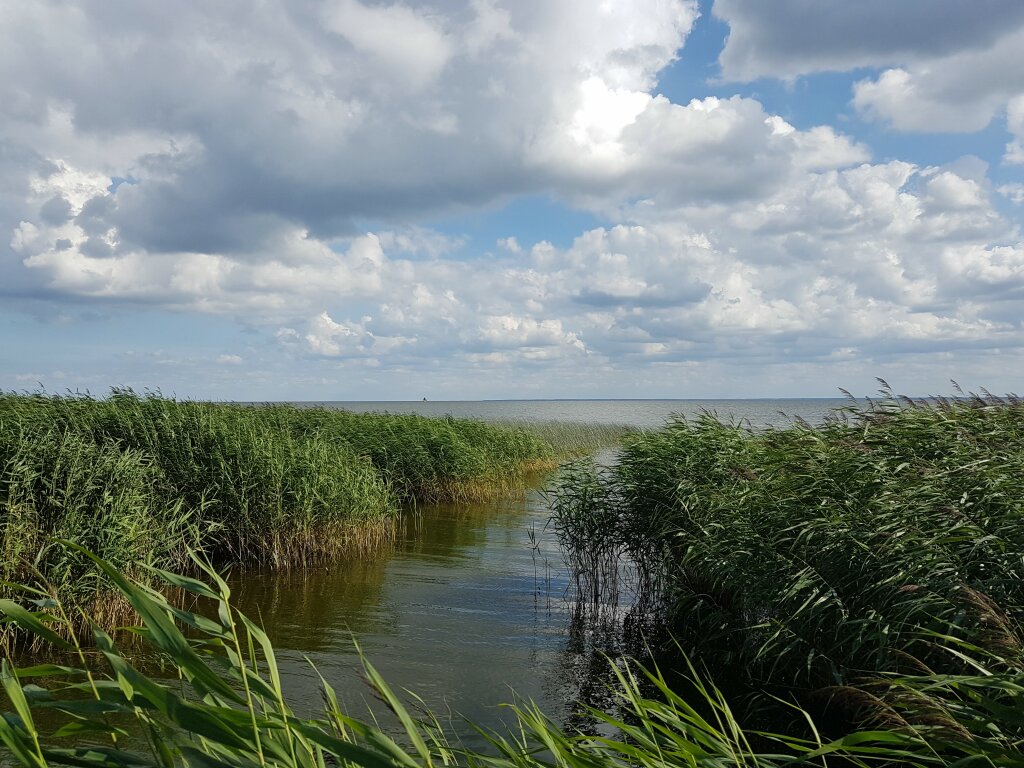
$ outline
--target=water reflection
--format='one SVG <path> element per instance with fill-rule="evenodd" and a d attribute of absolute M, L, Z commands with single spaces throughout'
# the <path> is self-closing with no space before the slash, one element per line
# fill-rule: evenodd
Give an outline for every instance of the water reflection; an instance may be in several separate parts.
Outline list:
<path fill-rule="evenodd" d="M 235 603 L 245 614 L 260 620 L 278 649 L 317 652 L 333 648 L 339 629 L 357 634 L 384 633 L 393 631 L 396 619 L 379 610 L 387 571 L 387 554 L 379 554 L 370 559 L 359 559 L 334 567 L 272 572 L 248 569 L 234 572 L 229 576 Z"/>
<path fill-rule="evenodd" d="M 463 720 L 463 715 L 486 728 L 502 730 L 515 719 L 503 704 L 517 696 L 537 702 L 552 719 L 572 726 L 595 730 L 594 720 L 579 714 L 581 704 L 606 709 L 614 679 L 604 654 L 615 658 L 626 650 L 619 630 L 629 605 L 576 605 L 568 594 L 569 582 L 555 536 L 547 527 L 547 508 L 535 490 L 516 501 L 470 506 L 433 506 L 404 518 L 396 544 L 372 558 L 354 559 L 327 567 L 286 571 L 236 570 L 228 575 L 236 607 L 263 624 L 275 645 L 286 695 L 300 716 L 318 716 L 322 711 L 320 674 L 335 688 L 344 707 L 357 718 L 372 713 L 387 727 L 388 717 L 362 680 L 354 640 L 396 690 L 406 688 L 418 694 L 452 734 L 471 747 L 485 748 L 484 739 Z M 134 659 L 153 675 L 172 674 L 140 656 Z M 143 744 L 142 735 L 133 731 L 127 742 Z M 53 725 L 43 712 L 44 726 Z"/>
<path fill-rule="evenodd" d="M 404 518 L 395 547 L 369 561 L 357 560 L 307 572 L 280 573 L 251 571 L 234 573 L 231 581 L 240 609 L 261 619 L 279 651 L 286 691 L 311 715 L 319 708 L 319 678 L 309 662 L 334 686 L 353 715 L 380 710 L 359 678 L 353 638 L 393 687 L 412 690 L 469 743 L 480 744 L 479 737 L 461 721 L 461 714 L 489 728 L 499 728 L 511 718 L 500 705 L 516 695 L 536 701 L 553 718 L 569 720 L 579 700 L 598 706 L 611 679 L 603 653 L 620 653 L 616 618 L 610 613 L 597 622 L 589 612 L 576 611 L 567 593 L 569 582 L 555 536 L 547 529 L 547 506 L 535 490 L 518 500 L 484 505 L 430 506 Z"/>

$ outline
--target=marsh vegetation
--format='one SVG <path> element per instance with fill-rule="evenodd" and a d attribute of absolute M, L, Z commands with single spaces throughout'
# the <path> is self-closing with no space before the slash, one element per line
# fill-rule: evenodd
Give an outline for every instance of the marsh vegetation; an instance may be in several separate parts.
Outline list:
<path fill-rule="evenodd" d="M 5 659 L 0 676 L 11 711 L 0 719 L 0 740 L 15 763 L 32 768 L 63 764 L 81 768 L 203 766 L 325 768 L 330 765 L 371 768 L 428 768 L 457 765 L 497 768 L 673 768 L 677 766 L 924 766 L 1019 765 L 1020 753 L 1013 729 L 1020 726 L 1013 704 L 1024 692 L 1020 675 L 982 672 L 956 676 L 923 675 L 889 679 L 920 708 L 946 696 L 950 703 L 928 723 L 894 722 L 832 738 L 809 726 L 806 736 L 746 728 L 723 693 L 690 666 L 684 679 L 626 660 L 609 668 L 613 682 L 608 709 L 589 712 L 602 729 L 596 733 L 563 728 L 528 700 L 513 704 L 516 726 L 506 733 L 485 733 L 485 748 L 465 748 L 412 694 L 397 695 L 368 660 L 363 660 L 364 680 L 390 714 L 389 720 L 361 720 L 342 708 L 336 690 L 321 676 L 322 706 L 318 715 L 298 714 L 286 696 L 274 646 L 260 627 L 233 606 L 229 586 L 201 562 L 198 580 L 158 571 L 151 574 L 192 597 L 202 610 L 186 610 L 168 601 L 162 591 L 125 577 L 107 563 L 95 562 L 142 619 L 143 655 L 135 645 L 126 652 L 117 639 L 94 625 L 91 639 L 102 658 L 78 645 L 62 603 L 43 596 L 28 608 L 0 601 L 7 621 L 40 638 L 63 655 L 62 663 L 16 667 Z M 154 658 L 162 663 L 162 674 L 150 672 Z"/>
<path fill-rule="evenodd" d="M 1019 716 L 1024 658 L 1024 405 L 1017 397 L 970 396 L 911 401 L 884 390 L 881 400 L 851 405 L 820 426 L 797 422 L 785 429 L 755 430 L 742 423 L 726 423 L 709 414 L 695 420 L 676 419 L 658 431 L 627 437 L 617 464 L 608 470 L 584 462 L 569 469 L 553 498 L 555 521 L 576 571 L 581 600 L 600 600 L 615 584 L 614 568 L 624 557 L 637 566 L 640 604 L 659 619 L 664 629 L 724 686 L 743 698 L 748 723 L 776 726 L 806 735 L 805 712 L 839 735 L 860 727 L 885 727 L 939 741 L 952 739 L 1015 752 L 1024 734 Z"/>
<path fill-rule="evenodd" d="M 823 424 L 760 430 L 711 416 L 673 420 L 659 431 L 627 433 L 612 467 L 579 461 L 562 470 L 550 495 L 554 523 L 567 553 L 580 606 L 608 604 L 625 587 L 636 591 L 632 604 L 662 634 L 645 636 L 661 668 L 620 659 L 610 667 L 608 705 L 588 712 L 584 731 L 554 721 L 529 702 L 518 702 L 511 734 L 492 734 L 485 749 L 463 747 L 419 702 L 398 697 L 366 661 L 365 678 L 395 718 L 394 724 L 362 723 L 339 709 L 337 695 L 324 680 L 322 714 L 298 717 L 284 694 L 272 645 L 261 629 L 232 607 L 230 591 L 214 570 L 192 563 L 193 580 L 136 564 L 131 574 L 70 547 L 70 552 L 98 568 L 146 625 L 142 638 L 178 681 L 151 678 L 98 626 L 91 631 L 104 659 L 88 658 L 67 628 L 76 622 L 58 595 L 27 592 L 20 601 L 1 604 L 9 623 L 71 655 L 60 666 L 5 667 L 4 682 L 15 713 L 0 723 L 0 736 L 21 765 L 290 765 L 431 766 L 457 763 L 495 768 L 649 766 L 910 765 L 1020 765 L 1024 734 L 1024 402 L 987 395 L 909 401 L 886 391 L 878 401 L 852 403 Z M 500 455 L 515 456 L 516 472 L 553 462 L 555 437 L 518 433 Z M 435 498 L 451 486 L 432 468 L 406 483 L 384 482 L 391 498 Z M 346 443 L 385 479 L 404 465 L 385 450 L 375 456 L 365 446 L 384 440 L 377 423 L 359 434 L 363 450 Z M 163 580 L 194 597 L 197 613 L 183 608 L 153 586 Z M 53 728 L 32 717 L 33 711 L 64 718 Z M 471 498 L 487 488 L 474 479 L 460 492 Z M 563 437 L 564 445 L 597 445 L 601 439 Z M 307 418 L 313 435 L 324 432 L 319 413 Z M 620 579 L 624 561 L 635 571 L 629 585 Z M 125 736 L 149 733 L 149 747 Z"/>
<path fill-rule="evenodd" d="M 490 424 L 474 420 L 385 414 L 356 414 L 322 408 L 192 402 L 116 390 L 105 400 L 84 396 L 0 395 L 0 579 L 56 588 L 108 625 L 125 617 L 125 601 L 112 598 L 86 557 L 54 541 L 67 540 L 96 553 L 123 571 L 140 577 L 139 563 L 177 570 L 190 568 L 186 553 L 194 550 L 219 563 L 249 563 L 282 567 L 306 566 L 382 545 L 390 539 L 402 508 L 423 501 L 462 501 L 492 498 L 515 491 L 529 473 L 556 465 L 559 458 L 617 438 L 622 429 L 559 425 Z"/>

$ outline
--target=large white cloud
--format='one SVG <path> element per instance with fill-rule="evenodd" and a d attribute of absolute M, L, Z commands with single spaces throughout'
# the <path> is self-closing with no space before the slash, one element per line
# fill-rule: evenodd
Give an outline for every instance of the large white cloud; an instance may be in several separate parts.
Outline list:
<path fill-rule="evenodd" d="M 725 80 L 748 81 L 766 77 L 789 79 L 819 72 L 873 69 L 882 71 L 859 80 L 854 87 L 853 104 L 862 113 L 898 130 L 925 132 L 973 132 L 983 129 L 994 119 L 1002 116 L 1010 103 L 1009 129 L 1018 136 L 1012 100 L 1024 94 L 1024 4 L 1011 0 L 983 0 L 967 3 L 956 0 L 870 0 L 854 3 L 789 0 L 767 3 L 756 0 L 715 0 L 713 12 L 729 24 L 729 37 L 719 59 Z M 1014 163 L 1016 142 L 1009 148 L 1007 159 Z"/>
<path fill-rule="evenodd" d="M 970 132 L 982 129 L 1003 112 L 1012 101 L 1024 93 L 1024 27 L 1009 28 L 992 46 L 966 50 L 904 66 L 887 69 L 878 76 L 862 80 L 855 85 L 853 104 L 865 114 L 879 118 L 899 130 L 922 131 Z"/>
<path fill-rule="evenodd" d="M 251 249 L 282 225 L 296 225 L 324 235 L 352 233 L 354 221 L 369 217 L 399 220 L 476 204 L 518 193 L 586 183 L 580 166 L 613 163 L 599 149 L 624 127 L 617 112 L 622 99 L 642 105 L 658 71 L 674 58 L 697 15 L 694 0 L 592 3 L 562 2 L 381 4 L 334 0 L 311 4 L 178 4 L 172 12 L 122 4 L 5 5 L 0 40 L 0 120 L 6 141 L 57 163 L 126 179 L 96 213 L 119 230 L 121 245 L 135 250 L 221 252 Z M 609 92 L 616 94 L 610 106 L 593 103 Z"/>
<path fill-rule="evenodd" d="M 691 366 L 878 364 L 907 353 L 1018 354 L 1023 342 L 1024 253 L 1019 230 L 1000 211 L 984 167 L 971 160 L 941 168 L 874 161 L 868 148 L 830 125 L 799 130 L 752 98 L 698 98 L 681 105 L 655 93 L 656 75 L 676 58 L 697 15 L 690 0 L 601 3 L 479 0 L 410 4 L 334 0 L 321 3 L 193 4 L 166 11 L 140 6 L 5 4 L 0 37 L 0 224 L 1 293 L 61 302 L 148 307 L 240 318 L 289 362 L 398 370 L 516 371 L 525 368 L 613 378 L 635 369 L 692 371 Z M 1008 108 L 1009 164 L 1024 159 L 1024 107 L 1009 70 L 970 94 L 967 87 L 995 58 L 1015 62 L 1010 25 L 964 20 L 963 35 L 885 34 L 865 42 L 851 33 L 869 17 L 851 4 L 836 29 L 804 2 L 779 3 L 762 29 L 763 4 L 718 0 L 714 10 L 733 26 L 722 64 L 727 77 L 783 76 L 883 62 L 898 66 L 857 87 L 858 106 L 900 126 L 977 126 Z M 607 219 L 562 249 L 509 230 L 490 253 L 459 253 L 464 243 L 425 224 L 438 213 L 480 208 L 522 194 L 546 194 Z M 928 68 L 970 62 L 969 73 L 945 83 Z M 234 369 L 248 366 L 252 353 L 227 350 L 213 358 Z M 921 16 L 920 4 L 884 12 L 897 27 Z M 972 106 L 944 123 L 946 109 L 958 98 Z M 785 21 L 802 12 L 808 28 L 785 30 Z M 1010 201 L 1021 195 L 1013 184 L 998 189 Z M 800 40 L 816 28 L 827 45 Z"/>
<path fill-rule="evenodd" d="M 822 71 L 840 71 L 932 60 L 961 53 L 982 51 L 1024 23 L 1024 6 L 1014 0 L 978 0 L 968 3 L 957 0 L 861 0 L 852 3 L 833 0 L 714 0 L 713 13 L 729 24 L 729 37 L 720 58 L 724 78 L 747 81 L 765 77 L 789 78 Z"/>
<path fill-rule="evenodd" d="M 340 0 L 325 6 L 323 15 L 327 28 L 350 43 L 356 52 L 366 57 L 375 67 L 388 72 L 393 83 L 406 86 L 413 90 L 430 86 L 435 82 L 455 52 L 453 41 L 449 39 L 440 23 L 429 15 L 404 5 L 366 6 L 356 0 Z"/>

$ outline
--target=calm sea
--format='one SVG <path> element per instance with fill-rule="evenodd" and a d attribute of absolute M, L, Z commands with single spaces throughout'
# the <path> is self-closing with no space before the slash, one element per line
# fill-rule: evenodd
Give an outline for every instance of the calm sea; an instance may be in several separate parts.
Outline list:
<path fill-rule="evenodd" d="M 841 398 L 795 398 L 791 399 L 677 399 L 655 400 L 640 399 L 576 400 L 493 400 L 471 401 L 333 401 L 296 403 L 302 406 L 316 406 L 342 409 L 358 412 L 382 412 L 477 418 L 486 420 L 559 421 L 624 424 L 642 428 L 654 428 L 662 425 L 673 413 L 693 417 L 709 411 L 726 420 L 747 420 L 755 427 L 786 425 L 798 417 L 812 423 L 819 423 L 832 410 L 849 404 L 848 400 Z"/>

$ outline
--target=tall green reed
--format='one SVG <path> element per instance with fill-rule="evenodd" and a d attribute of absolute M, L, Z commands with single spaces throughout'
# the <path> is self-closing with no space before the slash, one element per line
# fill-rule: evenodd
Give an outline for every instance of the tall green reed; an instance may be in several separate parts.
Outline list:
<path fill-rule="evenodd" d="M 522 425 L 488 423 L 451 417 L 431 418 L 409 414 L 366 413 L 358 414 L 343 411 L 276 406 L 272 411 L 288 423 L 297 435 L 319 434 L 348 447 L 372 462 L 404 499 L 420 501 L 473 501 L 500 496 L 521 485 L 525 473 L 537 466 L 556 466 L 558 455 L 552 446 Z"/>
<path fill-rule="evenodd" d="M 297 438 L 257 408 L 177 401 L 116 390 L 109 399 L 0 396 L 0 445 L 5 469 L 0 478 L 0 489 L 6 489 L 3 519 L 13 519 L 26 504 L 52 510 L 40 518 L 39 535 L 54 535 L 62 525 L 72 530 L 88 515 L 110 523 L 115 520 L 105 508 L 113 503 L 131 507 L 138 517 L 170 523 L 184 514 L 199 530 L 204 549 L 217 557 L 282 564 L 328 554 L 336 533 L 352 524 L 385 523 L 397 512 L 396 496 L 367 460 L 317 435 Z M 106 493 L 89 496 L 106 464 L 90 455 L 94 454 L 113 464 L 138 467 L 134 484 L 117 481 L 125 487 L 117 499 Z M 61 484 L 78 486 L 75 497 L 84 511 L 71 508 L 60 495 Z M 160 538 L 190 544 L 165 530 Z M 24 455 L 36 458 L 30 470 L 24 468 Z M 77 473 L 73 478 L 62 477 L 70 470 Z M 127 537 L 138 545 L 140 536 Z M 28 474 L 36 480 L 26 485 Z M 106 533 L 115 535 L 114 525 Z"/>
<path fill-rule="evenodd" d="M 553 493 L 554 520 L 571 552 L 610 551 L 639 563 L 649 576 L 641 589 L 656 591 L 662 617 L 687 647 L 750 688 L 795 692 L 811 703 L 810 691 L 838 688 L 867 691 L 880 675 L 928 672 L 957 675 L 969 671 L 955 649 L 960 642 L 999 660 L 998 669 L 1022 669 L 1024 590 L 1024 407 L 1017 398 L 977 397 L 910 402 L 885 392 L 879 401 L 852 405 L 821 426 L 796 423 L 787 428 L 759 432 L 706 415 L 696 420 L 674 419 L 662 430 L 627 438 L 618 463 L 611 471 L 580 467 Z"/>
<path fill-rule="evenodd" d="M 16 764 L 38 768 L 51 765 L 94 766 L 236 766 L 411 768 L 460 764 L 493 768 L 582 768 L 706 766 L 936 766 L 978 764 L 1009 765 L 1022 756 L 1012 738 L 979 729 L 977 735 L 965 727 L 907 725 L 903 730 L 859 731 L 833 741 L 822 737 L 808 718 L 807 738 L 744 730 L 720 690 L 689 668 L 690 699 L 681 696 L 660 671 L 628 662 L 614 668 L 614 712 L 591 710 L 605 735 L 594 736 L 561 727 L 528 701 L 513 704 L 517 727 L 507 733 L 488 733 L 489 751 L 469 750 L 447 735 L 434 716 L 397 695 L 364 657 L 364 679 L 393 715 L 392 727 L 362 721 L 341 710 L 335 690 L 322 676 L 323 713 L 317 717 L 298 716 L 285 696 L 274 648 L 260 627 L 232 606 L 229 586 L 200 560 L 201 580 L 156 570 L 151 573 L 204 603 L 207 610 L 195 612 L 172 605 L 158 590 L 128 578 L 97 557 L 94 561 L 143 619 L 139 634 L 150 655 L 160 659 L 173 678 L 156 678 L 139 667 L 111 635 L 94 626 L 94 638 L 102 658 L 89 657 L 74 641 L 64 641 L 58 625 L 69 620 L 59 601 L 40 600 L 31 608 L 0 600 L 4 618 L 67 653 L 68 662 L 19 668 L 5 659 L 0 674 L 12 711 L 0 717 L 0 740 Z M 1005 675 L 994 678 L 962 678 L 934 683 L 971 690 L 981 702 L 1001 687 L 1019 694 L 1019 682 Z M 898 681 L 917 695 L 930 683 L 920 679 Z M 998 722 L 1009 724 L 1012 718 L 1001 712 Z"/>
<path fill-rule="evenodd" d="M 168 567 L 180 566 L 183 548 L 194 547 L 220 561 L 289 566 L 309 564 L 382 544 L 393 536 L 401 504 L 416 501 L 466 501 L 493 497 L 520 489 L 529 471 L 557 464 L 560 448 L 520 425 L 389 414 L 356 414 L 330 409 L 183 401 L 116 388 L 109 397 L 0 394 L 0 544 L 6 557 L 0 576 L 11 580 L 38 574 L 87 601 L 98 595 L 95 570 L 80 558 L 55 554 L 48 544 L 54 537 L 76 540 L 123 568 L 138 560 Z"/>

